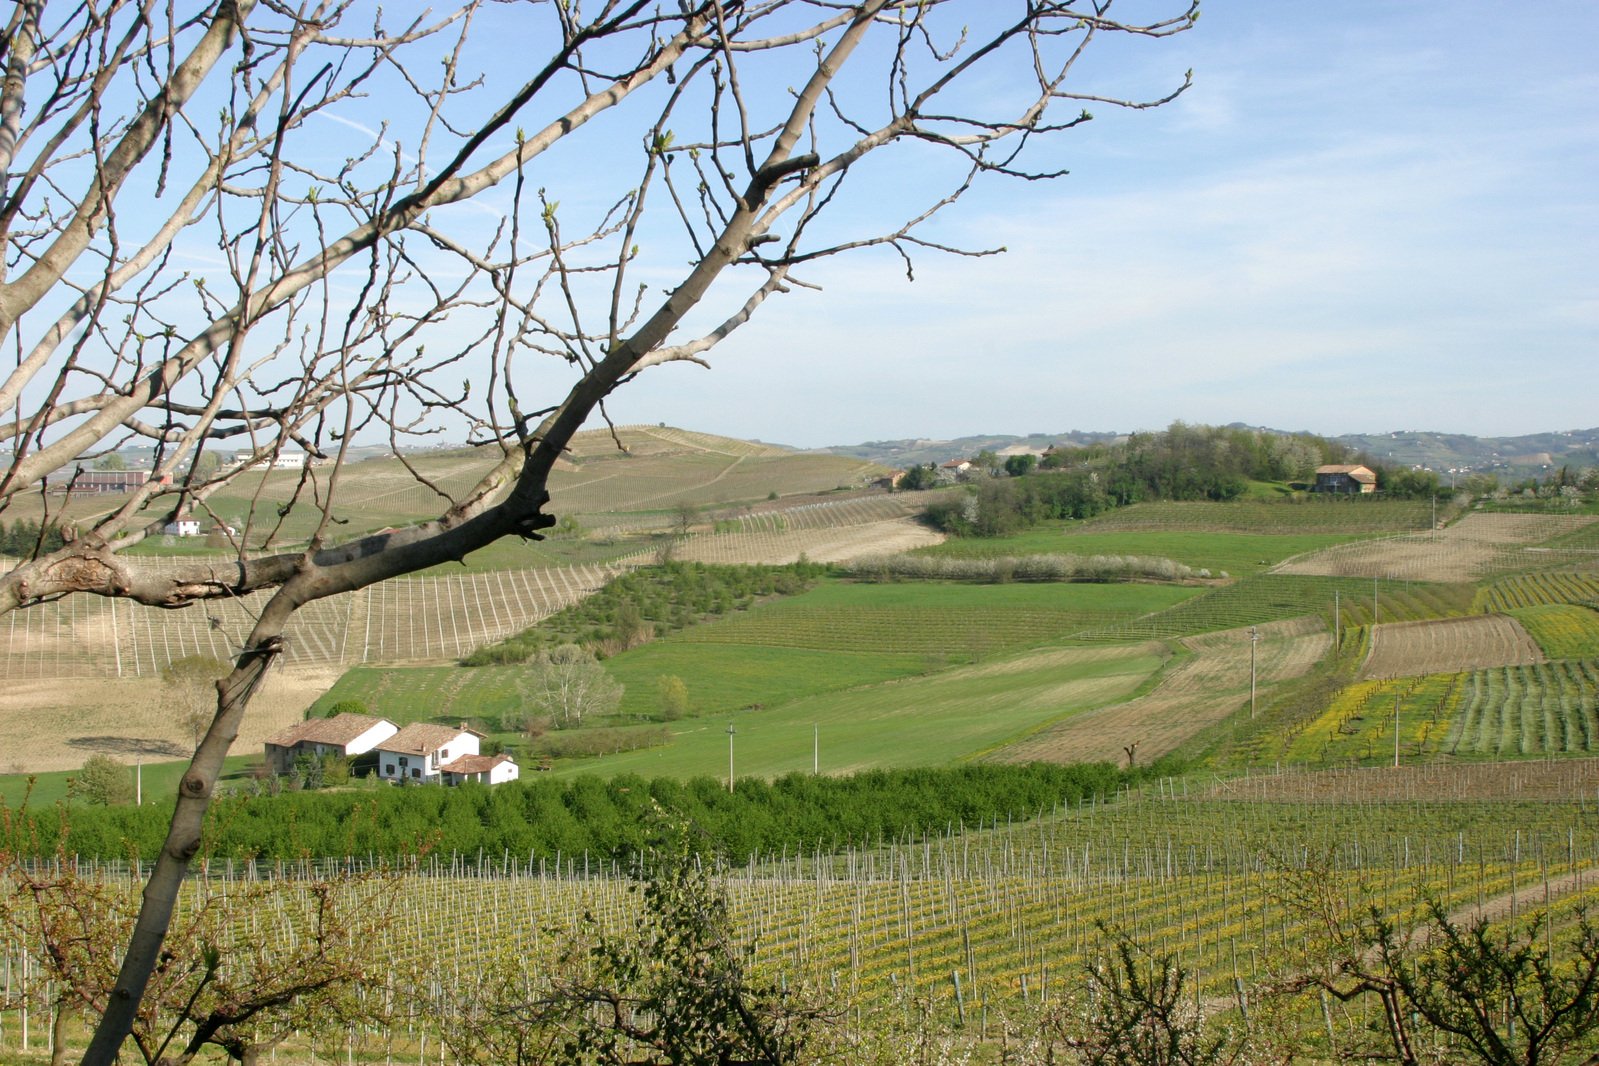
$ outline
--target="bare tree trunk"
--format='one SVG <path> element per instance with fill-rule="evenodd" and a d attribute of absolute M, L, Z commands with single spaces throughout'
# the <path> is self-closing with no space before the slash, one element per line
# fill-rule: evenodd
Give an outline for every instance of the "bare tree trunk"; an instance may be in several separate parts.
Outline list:
<path fill-rule="evenodd" d="M 117 980 L 82 1062 L 110 1066 L 131 1029 L 143 994 L 156 965 L 189 863 L 200 846 L 204 816 L 229 747 L 237 736 L 242 717 L 267 668 L 283 647 L 279 635 L 261 636 L 241 656 L 232 674 L 218 682 L 218 711 L 180 782 L 169 832 L 142 895 L 142 905 Z"/>

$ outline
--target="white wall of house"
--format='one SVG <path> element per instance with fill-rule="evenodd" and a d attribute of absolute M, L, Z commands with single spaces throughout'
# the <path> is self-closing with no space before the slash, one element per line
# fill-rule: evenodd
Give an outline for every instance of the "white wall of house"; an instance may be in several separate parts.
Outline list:
<path fill-rule="evenodd" d="M 440 765 L 460 756 L 479 753 L 478 736 L 468 731 L 458 732 L 447 744 L 425 754 L 403 754 L 388 750 L 379 750 L 378 775 L 381 780 L 395 782 L 406 781 L 418 783 L 437 782 L 440 778 Z"/>
<path fill-rule="evenodd" d="M 361 755 L 370 751 L 380 743 L 396 734 L 399 730 L 398 726 L 386 720 L 380 720 L 346 745 L 344 753 L 349 756 Z"/>

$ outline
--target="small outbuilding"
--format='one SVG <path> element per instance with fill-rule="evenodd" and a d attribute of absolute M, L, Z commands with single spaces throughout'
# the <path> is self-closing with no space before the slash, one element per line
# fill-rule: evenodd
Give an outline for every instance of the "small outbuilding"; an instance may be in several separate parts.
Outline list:
<path fill-rule="evenodd" d="M 447 785 L 456 785 L 467 782 L 476 782 L 493 785 L 515 780 L 519 777 L 519 767 L 509 754 L 495 755 L 466 755 L 458 757 L 440 767 L 443 783 Z"/>

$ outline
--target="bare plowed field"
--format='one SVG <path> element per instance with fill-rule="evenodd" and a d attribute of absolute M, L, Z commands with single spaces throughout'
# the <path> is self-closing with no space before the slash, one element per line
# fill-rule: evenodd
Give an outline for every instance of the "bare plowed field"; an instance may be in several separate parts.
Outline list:
<path fill-rule="evenodd" d="M 147 678 L 77 680 L 65 685 L 59 680 L 13 680 L 0 687 L 0 727 L 13 742 L 0 772 L 41 772 L 76 769 L 93 753 L 109 754 L 129 764 L 141 755 L 146 760 L 185 758 L 193 751 L 194 738 L 183 714 L 172 706 L 172 695 L 159 680 Z M 232 750 L 236 753 L 259 753 L 266 737 L 300 720 L 304 710 L 336 681 L 340 671 L 272 669 L 251 705 Z"/>
<path fill-rule="evenodd" d="M 1292 559 L 1274 568 L 1273 573 L 1454 582 L 1472 581 L 1489 574 L 1535 566 L 1560 565 L 1573 553 L 1535 547 L 1552 538 L 1599 520 L 1592 516 L 1563 516 L 1475 513 L 1444 529 L 1378 540 L 1353 541 Z M 1591 559 L 1578 561 L 1590 566 Z"/>
<path fill-rule="evenodd" d="M 1150 692 L 1137 699 L 1077 716 L 1004 749 L 997 758 L 1018 762 L 1039 760 L 1064 763 L 1101 760 L 1126 761 L 1125 747 L 1136 744 L 1135 760 L 1145 763 L 1176 748 L 1202 728 L 1230 714 L 1248 701 L 1250 682 L 1250 631 L 1246 627 L 1182 639 L 1181 643 L 1194 655 L 1177 666 Z M 1305 674 L 1327 652 L 1331 639 L 1319 619 L 1303 618 L 1258 626 L 1260 638 L 1256 651 L 1257 684 L 1262 687 Z"/>
<path fill-rule="evenodd" d="M 726 564 L 783 564 L 795 562 L 802 556 L 813 562 L 838 562 L 869 555 L 899 552 L 942 541 L 944 537 L 908 517 L 857 525 L 728 534 L 692 538 L 680 543 L 674 557 L 687 561 Z"/>
<path fill-rule="evenodd" d="M 1372 649 L 1362 672 L 1362 679 L 1404 677 L 1542 662 L 1546 659 L 1536 642 L 1515 619 L 1502 615 L 1485 615 L 1473 617 L 1387 624 L 1376 627 Z"/>

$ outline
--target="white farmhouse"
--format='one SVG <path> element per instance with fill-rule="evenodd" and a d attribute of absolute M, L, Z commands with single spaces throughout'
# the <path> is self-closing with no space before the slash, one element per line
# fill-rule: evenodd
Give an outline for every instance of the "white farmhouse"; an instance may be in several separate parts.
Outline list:
<path fill-rule="evenodd" d="M 478 756 L 483 735 L 464 726 L 453 727 L 427 723 L 411 723 L 378 745 L 378 775 L 382 780 L 397 783 L 441 783 L 444 765 L 463 756 Z"/>
<path fill-rule="evenodd" d="M 399 727 L 386 719 L 351 713 L 341 713 L 330 717 L 307 719 L 271 736 L 265 742 L 265 755 L 268 766 L 277 774 L 291 773 L 295 759 L 303 753 L 319 757 L 330 754 L 352 758 L 371 752 L 378 744 L 399 732 Z"/>

